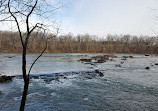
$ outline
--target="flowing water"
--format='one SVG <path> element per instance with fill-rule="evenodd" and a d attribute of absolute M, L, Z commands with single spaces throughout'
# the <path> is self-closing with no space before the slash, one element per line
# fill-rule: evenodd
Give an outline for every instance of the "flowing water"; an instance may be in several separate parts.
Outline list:
<path fill-rule="evenodd" d="M 129 58 L 126 60 L 121 60 L 121 56 L 128 54 L 117 54 L 118 58 L 113 58 L 113 61 L 108 61 L 104 63 L 96 64 L 87 64 L 77 61 L 82 58 L 89 58 L 96 55 L 101 55 L 99 54 L 82 54 L 60 53 L 46 53 L 39 60 L 35 65 L 31 73 L 31 77 L 29 89 L 29 92 L 27 96 L 26 111 L 158 111 L 158 66 L 154 65 L 158 62 L 158 56 L 150 56 L 146 57 L 143 55 L 131 55 L 135 58 Z M 0 53 L 0 73 L 2 74 L 16 76 L 12 82 L 0 83 L 0 111 L 18 111 L 21 99 L 21 95 L 23 90 L 23 81 L 21 75 L 21 55 L 17 53 L 9 54 L 11 53 Z M 38 55 L 38 54 L 27 54 L 28 62 L 27 66 L 28 70 L 33 61 Z M 104 74 L 104 77 L 101 77 L 93 70 L 98 69 Z M 146 66 L 150 67 L 150 71 L 145 69 Z"/>

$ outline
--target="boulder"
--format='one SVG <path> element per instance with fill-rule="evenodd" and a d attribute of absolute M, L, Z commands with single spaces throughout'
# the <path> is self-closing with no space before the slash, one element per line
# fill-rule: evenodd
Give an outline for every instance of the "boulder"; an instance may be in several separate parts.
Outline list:
<path fill-rule="evenodd" d="M 104 63 L 105 61 L 101 59 L 97 60 L 97 63 Z"/>
<path fill-rule="evenodd" d="M 148 70 L 151 68 L 149 67 L 144 68 Z"/>
<path fill-rule="evenodd" d="M 12 81 L 13 76 L 9 76 L 4 75 L 0 76 L 0 83 Z"/>
<path fill-rule="evenodd" d="M 133 58 L 133 56 L 123 56 L 123 58 Z"/>
<path fill-rule="evenodd" d="M 113 54 L 112 54 L 108 56 L 112 58 L 116 58 L 118 57 Z"/>
<path fill-rule="evenodd" d="M 85 62 L 91 62 L 92 59 L 80 59 L 80 61 Z"/>
<path fill-rule="evenodd" d="M 155 65 L 158 65 L 158 63 L 155 63 Z"/>
<path fill-rule="evenodd" d="M 119 64 L 114 65 L 117 67 L 123 67 Z"/>
<path fill-rule="evenodd" d="M 1 75 L 0 79 L 0 83 L 6 82 L 5 81 L 5 77 L 4 79 Z"/>
<path fill-rule="evenodd" d="M 99 72 L 99 76 L 103 77 L 105 75 L 101 72 Z"/>
<path fill-rule="evenodd" d="M 39 76 L 30 76 L 30 79 L 39 79 Z"/>
<path fill-rule="evenodd" d="M 12 58 L 16 56 L 14 56 L 5 56 L 3 57 Z"/>
<path fill-rule="evenodd" d="M 97 69 L 96 68 L 95 73 L 99 73 L 99 70 Z"/>
<path fill-rule="evenodd" d="M 126 58 L 122 58 L 124 59 L 120 59 L 123 60 L 128 60 Z"/>
<path fill-rule="evenodd" d="M 96 73 L 100 74 L 98 75 L 102 77 L 105 75 L 97 69 L 96 68 L 95 73 Z"/>
<path fill-rule="evenodd" d="M 98 63 L 103 63 L 107 61 L 105 60 L 109 60 L 109 55 L 98 55 L 100 56 L 95 56 L 91 58 L 96 61 Z"/>
<path fill-rule="evenodd" d="M 128 58 L 133 58 L 133 56 L 128 56 Z"/>
<path fill-rule="evenodd" d="M 64 79 L 66 79 L 68 78 L 64 76 Z"/>
<path fill-rule="evenodd" d="M 109 61 L 115 61 L 113 59 L 109 59 Z"/>
<path fill-rule="evenodd" d="M 128 58 L 128 56 L 123 56 L 123 58 Z"/>

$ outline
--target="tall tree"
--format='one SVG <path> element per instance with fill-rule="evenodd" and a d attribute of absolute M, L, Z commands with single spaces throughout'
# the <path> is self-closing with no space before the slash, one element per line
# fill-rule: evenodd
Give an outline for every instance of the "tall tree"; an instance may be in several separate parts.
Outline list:
<path fill-rule="evenodd" d="M 16 26 L 12 28 L 13 29 L 14 28 L 16 32 L 17 30 L 18 32 L 19 40 L 20 40 L 22 48 L 22 71 L 24 83 L 24 87 L 21 102 L 20 109 L 18 110 L 23 111 L 24 111 L 29 84 L 30 77 L 30 73 L 32 68 L 36 62 L 42 55 L 46 49 L 47 47 L 47 41 L 51 38 L 46 38 L 45 45 L 45 46 L 40 55 L 35 59 L 30 67 L 31 68 L 27 71 L 26 67 L 27 63 L 26 55 L 30 37 L 33 32 L 39 32 L 39 31 L 43 33 L 43 37 L 45 37 L 46 33 L 51 33 L 52 26 L 50 22 L 54 23 L 54 21 L 52 22 L 50 18 L 52 18 L 52 15 L 54 11 L 60 8 L 61 7 L 57 5 L 60 3 L 51 5 L 49 4 L 53 2 L 52 1 L 46 0 L 1 0 L 0 3 L 0 15 L 1 19 L 0 21 L 3 22 L 14 23 L 12 24 Z M 58 29 L 56 34 L 57 35 L 58 33 Z"/>

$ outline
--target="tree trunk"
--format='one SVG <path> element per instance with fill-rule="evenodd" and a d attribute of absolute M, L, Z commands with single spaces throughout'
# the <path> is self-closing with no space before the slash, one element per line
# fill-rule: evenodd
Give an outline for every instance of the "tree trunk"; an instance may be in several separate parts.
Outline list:
<path fill-rule="evenodd" d="M 29 81 L 25 82 L 24 83 L 24 88 L 21 102 L 20 109 L 19 111 L 24 111 L 26 99 L 28 90 L 29 82 Z"/>
<path fill-rule="evenodd" d="M 26 100 L 28 90 L 29 82 L 29 77 L 27 77 L 26 72 L 26 47 L 27 46 L 23 47 L 23 51 L 22 60 L 22 70 L 23 74 L 24 86 L 23 93 L 21 101 L 21 103 L 19 111 L 24 111 Z"/>

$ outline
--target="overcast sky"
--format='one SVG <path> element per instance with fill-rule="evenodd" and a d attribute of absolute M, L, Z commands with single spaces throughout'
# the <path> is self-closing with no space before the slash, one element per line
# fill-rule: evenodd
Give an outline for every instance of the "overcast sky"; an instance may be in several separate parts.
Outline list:
<path fill-rule="evenodd" d="M 158 9 L 158 0 L 66 0 L 64 1 L 66 5 L 63 9 L 62 7 L 59 18 L 62 20 L 62 28 L 65 33 L 71 32 L 75 34 L 81 34 L 88 33 L 94 35 L 99 35 L 103 36 L 109 33 L 112 34 L 122 34 L 143 35 L 156 35 L 154 32 L 158 33 L 158 19 L 156 20 L 154 16 L 158 16 L 158 11 L 152 9 Z"/>
<path fill-rule="evenodd" d="M 60 28 L 61 28 L 63 33 L 73 33 L 74 35 L 81 34 L 89 33 L 90 35 L 94 35 L 105 36 L 108 34 L 122 34 L 141 35 L 145 35 L 154 36 L 158 35 L 158 0 L 50 0 L 50 3 L 55 4 L 59 1 L 63 1 L 64 7 L 57 11 L 55 15 L 51 18 L 54 18 L 60 21 L 61 19 L 62 23 Z M 16 24 L 12 22 L 12 24 L 2 23 L 0 23 L 0 30 L 8 30 L 8 27 L 12 27 Z M 37 23 L 37 19 L 33 20 L 30 21 L 34 23 Z"/>

